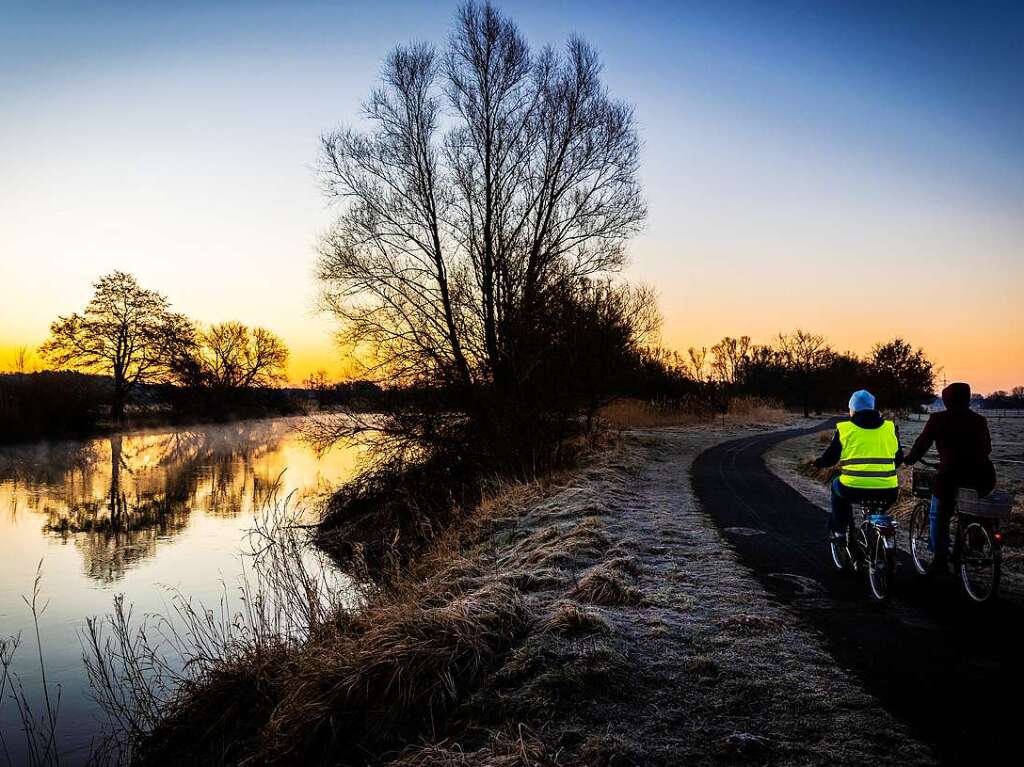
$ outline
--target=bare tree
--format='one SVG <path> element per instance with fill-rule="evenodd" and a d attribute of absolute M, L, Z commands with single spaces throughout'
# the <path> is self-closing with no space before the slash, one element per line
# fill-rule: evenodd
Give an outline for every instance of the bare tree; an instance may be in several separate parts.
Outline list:
<path fill-rule="evenodd" d="M 321 368 L 311 373 L 303 382 L 303 386 L 311 391 L 320 392 L 324 391 L 330 387 L 330 382 L 328 374 L 326 370 Z"/>
<path fill-rule="evenodd" d="M 60 317 L 50 325 L 50 337 L 40 348 L 40 353 L 54 365 L 81 371 L 109 375 L 113 383 L 112 416 L 118 420 L 123 417 L 125 400 L 129 392 L 138 385 L 162 380 L 168 373 L 171 354 L 189 323 L 185 318 L 170 311 L 166 298 L 159 293 L 142 288 L 132 274 L 116 271 L 94 282 L 94 294 L 83 312 Z"/>
<path fill-rule="evenodd" d="M 707 366 L 708 351 L 706 347 L 702 347 L 698 349 L 691 347 L 687 351 L 689 363 L 688 361 L 687 371 L 690 377 L 699 384 L 703 384 L 707 382 L 709 377 Z"/>
<path fill-rule="evenodd" d="M 321 368 L 313 372 L 303 381 L 303 385 L 306 389 L 315 393 L 319 407 L 323 407 L 326 401 L 328 391 L 331 387 L 330 379 L 326 370 Z"/>
<path fill-rule="evenodd" d="M 370 132 L 345 129 L 323 137 L 320 169 L 326 193 L 344 206 L 338 221 L 321 243 L 319 272 L 325 308 L 340 321 L 340 339 L 364 361 L 363 376 L 387 383 L 414 383 L 462 388 L 473 402 L 469 416 L 482 422 L 529 407 L 524 401 L 510 407 L 508 400 L 542 388 L 533 381 L 551 348 L 553 328 L 545 318 L 553 296 L 587 278 L 603 277 L 624 265 L 624 241 L 640 227 L 646 213 L 637 178 L 639 146 L 631 107 L 609 97 L 602 83 L 597 53 L 581 39 L 571 38 L 561 54 L 548 47 L 533 53 L 514 25 L 489 4 L 468 3 L 459 10 L 454 31 L 443 53 L 426 44 L 395 48 L 384 64 L 382 81 L 363 106 Z"/>
<path fill-rule="evenodd" d="M 15 351 L 11 366 L 12 371 L 19 374 L 26 374 L 32 366 L 32 350 L 26 346 L 20 346 Z"/>
<path fill-rule="evenodd" d="M 833 353 L 823 336 L 798 329 L 789 334 L 780 333 L 778 337 L 779 351 L 784 355 L 787 366 L 794 375 L 800 389 L 804 415 L 808 417 L 810 413 L 810 401 L 815 375 L 827 365 Z"/>
<path fill-rule="evenodd" d="M 239 322 L 230 321 L 213 325 L 206 331 L 199 333 L 195 359 L 201 381 L 213 387 L 227 389 L 237 389 L 267 387 L 278 384 L 285 379 L 287 363 L 289 354 L 286 346 L 280 338 L 270 331 L 263 328 L 251 328 Z"/>
<path fill-rule="evenodd" d="M 730 385 L 738 383 L 740 373 L 747 358 L 751 345 L 751 339 L 748 335 L 739 338 L 725 337 L 711 348 L 712 359 L 711 368 L 715 377 L 719 383 Z"/>

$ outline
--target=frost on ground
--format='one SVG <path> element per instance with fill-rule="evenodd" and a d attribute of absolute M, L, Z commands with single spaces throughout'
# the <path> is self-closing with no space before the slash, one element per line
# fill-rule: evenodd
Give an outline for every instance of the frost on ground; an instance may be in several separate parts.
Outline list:
<path fill-rule="evenodd" d="M 835 665 L 822 640 L 784 606 L 774 603 L 700 510 L 690 489 L 689 470 L 694 457 L 715 443 L 768 430 L 777 426 L 701 426 L 624 433 L 620 444 L 536 497 L 528 498 L 491 517 L 494 568 L 529 592 L 529 604 L 538 616 L 538 628 L 505 658 L 493 676 L 454 715 L 492 728 L 508 722 L 529 722 L 545 745 L 548 761 L 521 762 L 594 765 L 767 764 L 850 764 L 870 760 L 911 764 L 929 763 L 932 757 L 853 677 Z"/>
<path fill-rule="evenodd" d="M 819 765 L 875 763 L 930 764 L 931 754 L 845 671 L 837 666 L 820 639 L 787 607 L 773 602 L 698 507 L 690 487 L 690 468 L 695 456 L 715 443 L 780 427 L 706 425 L 627 431 L 576 470 L 506 487 L 466 514 L 377 590 L 368 583 L 364 601 L 315 622 L 306 642 L 233 645 L 183 686 L 138 746 L 136 762 L 148 764 L 329 764 L 404 767 L 592 767 L 738 764 Z"/>

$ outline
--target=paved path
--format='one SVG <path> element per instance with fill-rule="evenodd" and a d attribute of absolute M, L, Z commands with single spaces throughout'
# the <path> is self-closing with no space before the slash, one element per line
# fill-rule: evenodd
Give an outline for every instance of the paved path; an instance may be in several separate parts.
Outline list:
<path fill-rule="evenodd" d="M 790 430 L 731 441 L 704 451 L 692 465 L 694 493 L 747 564 L 780 600 L 792 605 L 828 638 L 832 650 L 841 664 L 855 671 L 892 712 L 906 720 L 920 737 L 934 745 L 946 764 L 1006 763 L 1007 747 L 1015 750 L 1023 720 L 1019 700 L 1024 686 L 1024 609 L 1004 601 L 988 606 L 967 605 L 951 583 L 932 585 L 917 577 L 907 556 L 900 555 L 894 600 L 887 608 L 870 604 L 863 582 L 846 578 L 833 571 L 825 542 L 825 517 L 820 509 L 779 478 L 763 463 L 763 452 L 784 440 L 828 427 L 828 422 L 808 430 Z M 872 737 L 867 733 L 850 733 L 851 737 Z"/>

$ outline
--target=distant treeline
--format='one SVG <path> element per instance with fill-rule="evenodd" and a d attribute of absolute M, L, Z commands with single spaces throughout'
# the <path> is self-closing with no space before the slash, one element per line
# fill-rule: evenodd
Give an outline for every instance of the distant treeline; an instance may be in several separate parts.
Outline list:
<path fill-rule="evenodd" d="M 45 371 L 30 373 L 13 373 L 0 375 L 0 442 L 85 434 L 95 430 L 102 405 L 109 402 L 111 388 L 109 380 L 102 376 L 60 371 Z"/>
<path fill-rule="evenodd" d="M 329 410 L 341 407 L 367 413 L 393 407 L 402 409 L 443 408 L 455 406 L 459 395 L 452 391 L 405 387 L 385 388 L 368 381 L 348 381 L 332 383 L 322 379 L 304 388 L 270 387 L 229 389 L 168 382 L 135 387 L 124 404 L 123 418 L 119 423 L 111 415 L 114 386 L 111 377 L 70 371 L 47 370 L 23 373 L 0 373 L 0 443 L 63 437 L 82 437 L 115 427 L 157 425 L 204 421 L 226 421 L 239 418 L 299 414 L 315 410 Z"/>
<path fill-rule="evenodd" d="M 572 395 L 585 403 L 581 414 L 590 418 L 609 400 L 622 396 L 668 401 L 708 416 L 727 411 L 733 397 L 749 396 L 810 412 L 843 411 L 852 390 L 865 387 L 875 393 L 884 409 L 905 410 L 932 400 L 934 371 L 924 352 L 899 339 L 876 345 L 867 356 L 834 352 L 823 338 L 800 330 L 779 336 L 774 344 L 753 344 L 748 337 L 726 338 L 709 348 L 690 348 L 685 355 L 658 348 L 645 348 L 617 357 L 615 366 L 577 366 Z M 319 370 L 296 388 L 253 387 L 217 385 L 198 377 L 187 380 L 171 378 L 134 387 L 124 402 L 122 416 L 135 425 L 302 413 L 312 409 L 358 412 L 443 412 L 466 407 L 465 391 L 457 387 L 413 385 L 387 387 L 367 380 L 332 382 Z M 117 423 L 112 414 L 115 389 L 112 377 L 68 371 L 0 374 L 0 442 L 87 435 Z M 1024 386 L 1008 392 L 999 391 L 978 400 L 981 406 L 993 409 L 1020 409 L 1024 403 Z"/>
<path fill-rule="evenodd" d="M 1010 391 L 998 390 L 983 398 L 980 402 L 985 409 L 1017 410 L 1024 409 L 1024 386 L 1017 386 Z"/>
<path fill-rule="evenodd" d="M 635 389 L 648 396 L 687 400 L 709 410 L 727 410 L 730 398 L 737 396 L 753 396 L 789 407 L 799 407 L 807 416 L 812 412 L 845 411 L 851 392 L 865 387 L 876 395 L 880 409 L 903 411 L 930 401 L 934 396 L 934 368 L 924 352 L 899 338 L 876 344 L 866 356 L 834 350 L 823 336 L 797 330 L 788 334 L 780 334 L 772 344 L 754 344 L 749 337 L 726 337 L 710 348 L 690 348 L 686 355 L 660 350 L 648 351 L 639 367 Z"/>
<path fill-rule="evenodd" d="M 174 384 L 144 385 L 134 388 L 124 404 L 122 418 L 112 418 L 113 381 L 110 377 L 69 371 L 42 371 L 27 373 L 0 373 L 0 443 L 87 436 L 115 428 L 207 421 L 224 421 L 236 418 L 300 413 L 308 400 L 304 392 L 286 389 L 253 389 L 224 392 L 188 389 Z"/>

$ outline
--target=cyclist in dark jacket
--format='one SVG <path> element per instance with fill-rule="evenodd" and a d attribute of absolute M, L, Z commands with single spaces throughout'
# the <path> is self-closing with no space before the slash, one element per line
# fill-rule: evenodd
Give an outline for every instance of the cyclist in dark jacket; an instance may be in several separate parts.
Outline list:
<path fill-rule="evenodd" d="M 990 459 L 991 439 L 986 419 L 970 409 L 971 389 L 967 383 L 952 383 L 943 390 L 942 399 L 946 409 L 931 416 L 905 459 L 906 465 L 912 465 L 923 457 L 935 443 L 939 458 L 939 468 L 932 487 L 933 494 L 930 511 L 930 539 L 935 552 L 935 567 L 940 570 L 945 569 L 948 550 L 949 520 L 956 502 L 958 489 L 962 487 L 976 490 L 981 496 L 988 495 L 995 488 L 996 480 L 994 467 Z"/>

